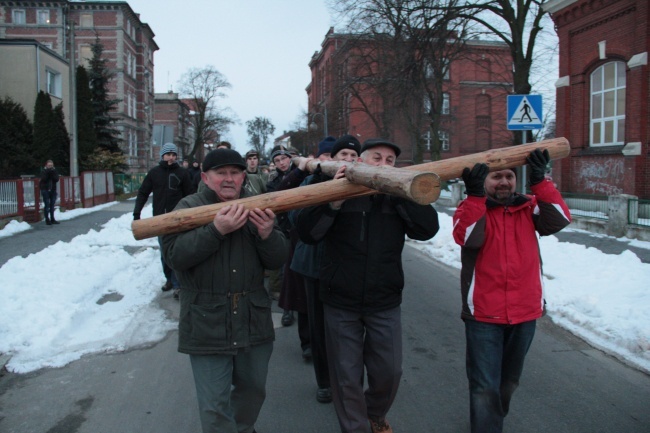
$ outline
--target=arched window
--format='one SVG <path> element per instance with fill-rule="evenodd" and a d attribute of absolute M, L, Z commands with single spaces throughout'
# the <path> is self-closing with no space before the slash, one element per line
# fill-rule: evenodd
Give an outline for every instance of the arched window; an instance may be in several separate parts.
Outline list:
<path fill-rule="evenodd" d="M 595 70 L 591 75 L 590 141 L 591 146 L 623 145 L 625 134 L 625 99 L 626 85 L 625 62 L 616 61 L 604 64 Z"/>

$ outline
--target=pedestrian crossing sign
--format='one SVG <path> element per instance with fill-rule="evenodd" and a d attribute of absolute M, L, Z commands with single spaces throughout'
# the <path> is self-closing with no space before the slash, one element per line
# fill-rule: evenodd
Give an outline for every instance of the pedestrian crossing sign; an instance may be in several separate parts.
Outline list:
<path fill-rule="evenodd" d="M 543 127 L 542 118 L 542 95 L 507 95 L 507 126 L 508 130 L 525 130 L 540 129 Z"/>

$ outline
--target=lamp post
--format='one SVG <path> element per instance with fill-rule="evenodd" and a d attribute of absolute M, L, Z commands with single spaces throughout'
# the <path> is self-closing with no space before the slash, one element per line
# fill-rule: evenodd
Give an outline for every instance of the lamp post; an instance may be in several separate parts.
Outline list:
<path fill-rule="evenodd" d="M 326 105 L 323 109 L 323 113 L 319 112 L 313 113 L 311 116 L 311 122 L 309 126 L 310 130 L 314 131 L 318 130 L 318 125 L 315 123 L 314 118 L 318 115 L 322 116 L 324 124 L 323 127 L 324 136 L 328 136 L 328 125 L 327 110 Z"/>

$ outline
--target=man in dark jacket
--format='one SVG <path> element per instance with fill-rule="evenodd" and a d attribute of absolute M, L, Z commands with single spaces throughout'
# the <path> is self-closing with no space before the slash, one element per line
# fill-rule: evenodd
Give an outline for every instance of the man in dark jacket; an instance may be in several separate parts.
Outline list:
<path fill-rule="evenodd" d="M 251 433 L 265 398 L 265 387 L 269 361 L 273 347 L 274 333 L 270 300 L 264 286 L 264 269 L 277 269 L 286 261 L 288 253 L 288 241 L 279 229 L 274 227 L 275 214 L 270 210 L 246 210 L 241 203 L 220 208 L 210 224 L 184 232 L 165 236 L 162 241 L 164 258 L 176 271 L 181 282 L 179 329 L 179 351 L 189 354 L 194 376 L 203 433 Z M 181 200 L 176 209 L 183 209 L 231 201 L 248 196 L 243 186 L 246 166 L 238 152 L 230 149 L 215 149 L 206 155 L 203 165 L 202 179 L 206 186 L 204 190 Z"/>
<path fill-rule="evenodd" d="M 528 158 L 532 196 L 515 194 L 516 176 L 514 170 L 506 169 L 490 173 L 486 164 L 477 164 L 471 169 L 466 167 L 462 175 L 468 196 L 459 206 L 454 215 L 453 235 L 455 240 L 461 247 L 461 290 L 463 306 L 461 317 L 465 323 L 466 343 L 466 369 L 469 382 L 471 432 L 476 433 L 501 433 L 513 393 L 518 385 L 527 352 L 533 340 L 537 319 L 543 315 L 545 302 L 543 296 L 542 266 L 537 235 L 551 235 L 570 224 L 570 213 L 560 194 L 549 180 L 545 179 L 545 170 L 549 160 L 548 152 L 537 149 Z"/>
<path fill-rule="evenodd" d="M 403 199 L 381 194 L 325 204 L 303 209 L 297 216 L 296 225 L 303 243 L 314 244 L 324 238 L 325 245 L 319 277 L 321 299 L 324 305 L 325 331 L 333 399 L 342 432 L 368 433 L 377 432 L 391 433 L 392 429 L 385 418 L 395 398 L 402 373 L 402 340 L 400 308 L 404 283 L 401 255 L 406 235 L 413 239 L 424 240 L 432 238 L 439 229 L 437 213 L 430 205 L 419 205 Z M 376 166 L 393 166 L 400 151 L 397 145 L 383 139 L 375 139 L 364 142 L 360 159 L 365 163 Z M 368 376 L 368 389 L 364 392 L 364 365 Z M 342 177 L 345 171 L 340 169 L 335 178 Z"/>
<path fill-rule="evenodd" d="M 177 164 L 177 147 L 172 143 L 166 143 L 161 147 L 160 154 L 161 162 L 148 172 L 138 192 L 133 213 L 134 220 L 140 220 L 141 212 L 151 193 L 153 192 L 153 216 L 164 214 L 172 211 L 182 198 L 193 193 L 192 181 L 189 172 Z M 161 259 L 166 282 L 162 287 L 163 292 L 174 289 L 174 297 L 178 298 L 179 283 L 173 271 L 165 262 L 161 254 Z"/>
<path fill-rule="evenodd" d="M 60 223 L 54 219 L 54 208 L 57 197 L 57 183 L 59 180 L 59 175 L 54 165 L 52 160 L 48 160 L 42 171 L 39 183 L 39 186 L 44 204 L 44 212 L 45 220 L 47 225 L 56 224 Z"/>

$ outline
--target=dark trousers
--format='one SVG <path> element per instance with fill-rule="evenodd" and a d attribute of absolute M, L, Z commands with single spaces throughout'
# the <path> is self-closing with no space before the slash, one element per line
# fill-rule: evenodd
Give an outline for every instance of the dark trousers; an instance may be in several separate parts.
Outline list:
<path fill-rule="evenodd" d="M 44 204 L 44 209 L 43 213 L 46 220 L 54 220 L 54 209 L 57 197 L 57 190 L 48 191 L 42 189 L 41 194 Z"/>
<path fill-rule="evenodd" d="M 268 373 L 268 365 L 273 348 L 273 343 L 265 343 L 246 350 L 239 350 L 236 355 L 190 355 L 191 364 L 194 378 L 203 433 L 250 433 L 254 431 L 254 426 L 266 396 L 265 386 Z"/>
<path fill-rule="evenodd" d="M 514 325 L 502 325 L 466 320 L 465 324 L 466 340 L 466 369 L 469 382 L 470 398 L 470 417 L 472 433 L 502 433 L 504 418 L 507 414 L 512 396 L 519 383 L 523 368 L 525 357 L 534 337 L 536 325 L 535 320 Z"/>
<path fill-rule="evenodd" d="M 371 433 L 368 419 L 383 420 L 392 405 L 397 392 L 402 373 L 402 336 L 400 307 L 371 314 L 366 314 L 334 308 L 324 304 L 325 331 L 333 400 L 342 433 Z M 364 393 L 364 366 L 367 373 L 368 387 Z"/>
<path fill-rule="evenodd" d="M 171 281 L 173 290 L 180 288 L 180 284 L 172 268 L 167 265 L 164 259 L 162 252 L 162 237 L 158 237 L 160 248 L 161 258 L 161 262 L 164 274 L 167 281 Z"/>
<path fill-rule="evenodd" d="M 309 331 L 312 353 L 314 370 L 317 384 L 319 388 L 330 388 L 330 382 L 325 337 L 325 331 L 323 305 L 319 296 L 319 281 L 316 279 L 305 277 L 305 287 L 308 306 Z"/>

